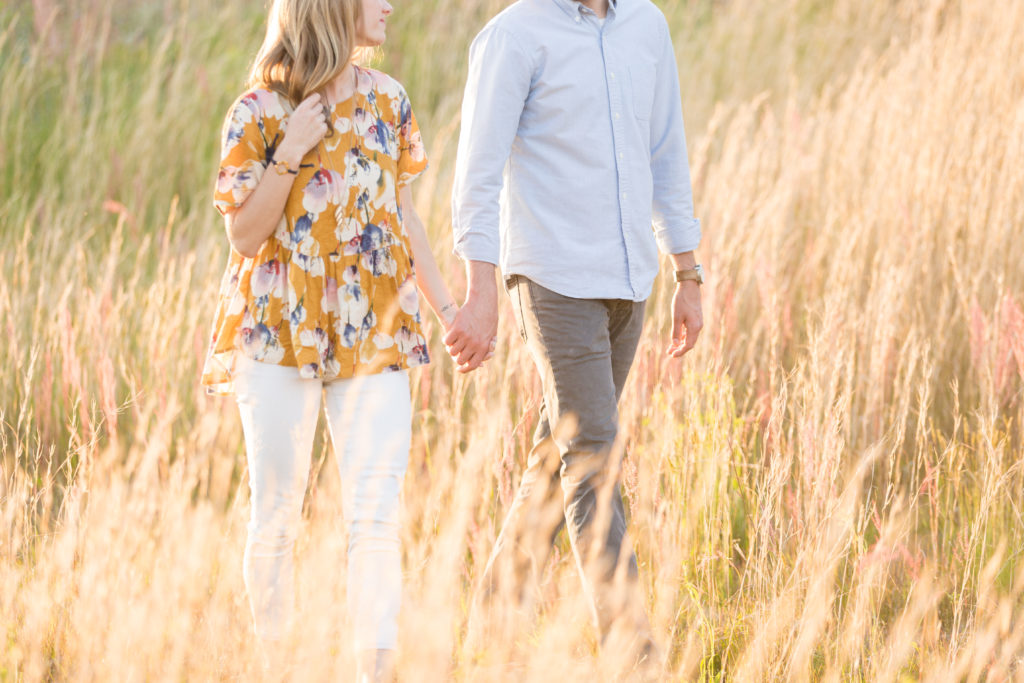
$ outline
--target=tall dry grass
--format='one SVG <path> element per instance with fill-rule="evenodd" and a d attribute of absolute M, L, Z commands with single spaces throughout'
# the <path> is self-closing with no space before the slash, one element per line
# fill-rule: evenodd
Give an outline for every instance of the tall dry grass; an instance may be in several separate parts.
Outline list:
<path fill-rule="evenodd" d="M 624 484 L 649 614 L 666 653 L 664 680 L 1024 680 L 1024 465 L 1024 271 L 1019 236 L 1024 225 L 1024 53 L 1024 4 L 1010 0 L 790 0 L 774 3 L 662 2 L 674 30 L 684 94 L 698 211 L 704 223 L 706 329 L 697 350 L 680 364 L 665 360 L 667 281 L 656 285 L 640 350 L 621 405 Z M 244 455 L 234 405 L 205 397 L 196 383 L 226 244 L 209 200 L 219 125 L 261 37 L 262 8 L 251 2 L 18 0 L 0 5 L 0 468 L 0 680 L 186 680 L 259 678 L 240 569 L 247 504 Z M 511 498 L 537 415 L 539 387 L 505 309 L 496 357 L 482 373 L 456 378 L 433 332 L 434 365 L 414 373 L 414 445 L 405 490 L 405 593 L 399 666 L 403 680 L 608 680 L 632 676 L 615 653 L 596 649 L 564 541 L 543 572 L 538 615 L 526 620 L 518 638 L 468 655 L 461 649 L 468 602 Z M 406 83 L 429 143 L 433 168 L 415 189 L 445 273 L 461 289 L 461 267 L 451 255 L 446 212 L 467 43 L 501 0 L 398 3 L 382 65 Z M 343 680 L 352 665 L 343 607 L 344 551 L 336 474 L 321 430 L 298 551 L 299 632 L 294 635 L 295 680 Z"/>

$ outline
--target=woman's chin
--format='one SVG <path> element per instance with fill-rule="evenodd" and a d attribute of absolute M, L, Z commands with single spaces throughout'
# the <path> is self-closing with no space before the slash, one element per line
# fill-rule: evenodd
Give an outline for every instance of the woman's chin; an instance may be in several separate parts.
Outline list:
<path fill-rule="evenodd" d="M 382 46 L 386 39 L 386 35 L 382 33 L 381 35 L 372 37 L 362 37 L 357 40 L 357 46 L 364 48 L 372 48 Z"/>

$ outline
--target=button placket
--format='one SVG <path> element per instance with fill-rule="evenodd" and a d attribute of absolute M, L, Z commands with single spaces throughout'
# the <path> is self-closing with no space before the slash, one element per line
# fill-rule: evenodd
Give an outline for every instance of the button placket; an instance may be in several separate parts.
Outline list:
<path fill-rule="evenodd" d="M 608 49 L 608 39 L 602 28 L 600 39 L 601 50 L 605 69 L 613 136 L 613 148 L 617 162 L 615 165 L 618 184 L 618 199 L 620 219 L 620 229 L 625 250 L 628 285 L 636 296 L 637 291 L 632 265 L 633 244 L 630 214 L 628 203 L 630 180 L 627 166 L 624 162 L 624 143 L 621 112 L 624 100 L 615 74 L 623 69 L 615 62 L 613 51 Z"/>

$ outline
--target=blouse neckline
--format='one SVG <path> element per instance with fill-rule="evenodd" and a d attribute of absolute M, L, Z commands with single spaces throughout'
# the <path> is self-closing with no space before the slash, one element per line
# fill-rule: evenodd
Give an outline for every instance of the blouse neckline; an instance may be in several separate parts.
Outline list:
<path fill-rule="evenodd" d="M 358 97 L 362 94 L 360 85 L 361 86 L 364 74 L 360 67 L 353 63 L 352 65 L 356 75 L 355 81 L 356 81 L 354 89 L 350 96 L 337 102 L 332 102 L 330 108 L 330 113 L 335 114 L 338 109 L 342 107 L 346 107 L 351 103 L 355 103 Z"/>

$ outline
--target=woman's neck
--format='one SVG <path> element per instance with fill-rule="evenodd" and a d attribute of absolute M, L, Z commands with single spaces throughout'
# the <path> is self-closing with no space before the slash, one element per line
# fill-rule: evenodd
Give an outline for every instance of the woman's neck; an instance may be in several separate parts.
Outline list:
<path fill-rule="evenodd" d="M 333 105 L 348 99 L 353 95 L 356 89 L 356 71 L 353 63 L 349 62 L 340 74 L 331 81 L 325 88 L 325 94 L 330 104 Z"/>

